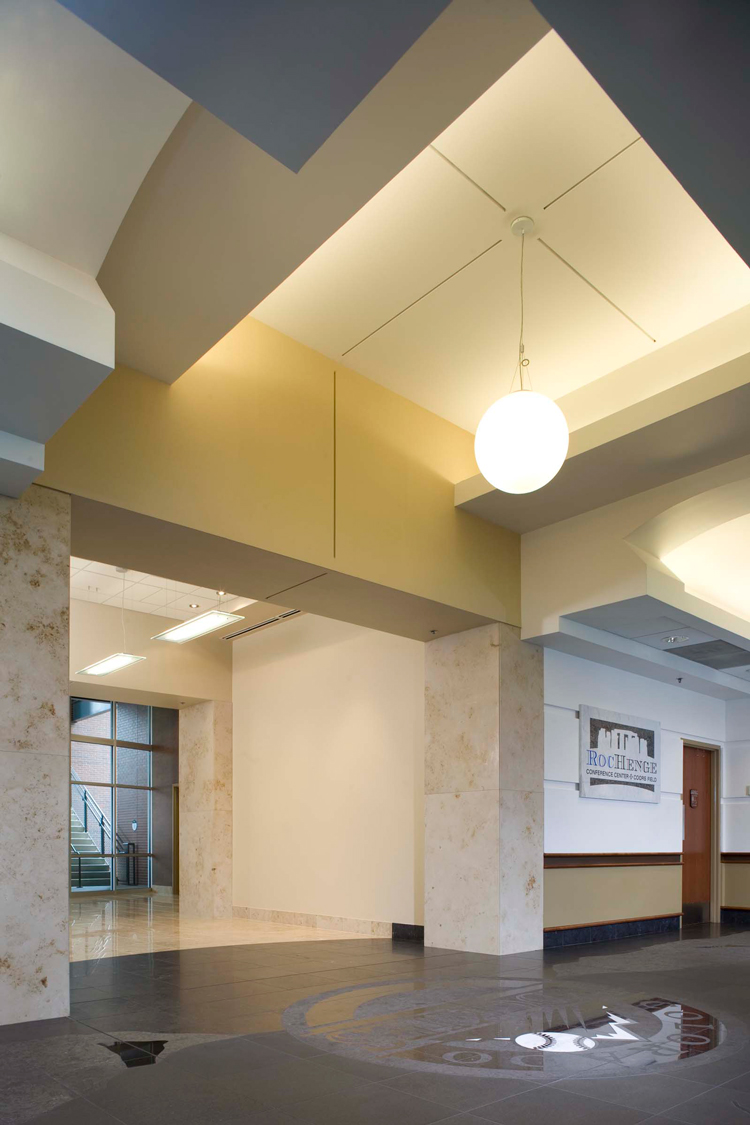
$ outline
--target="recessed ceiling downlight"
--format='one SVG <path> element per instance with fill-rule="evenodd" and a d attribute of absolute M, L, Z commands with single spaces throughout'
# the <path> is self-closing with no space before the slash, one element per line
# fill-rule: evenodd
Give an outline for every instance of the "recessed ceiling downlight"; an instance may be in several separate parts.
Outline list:
<path fill-rule="evenodd" d="M 211 610 L 187 620 L 172 627 L 151 638 L 153 640 L 161 640 L 181 644 L 221 628 L 225 626 L 244 619 L 243 615 L 238 615 L 219 610 Z"/>
<path fill-rule="evenodd" d="M 147 658 L 146 657 L 121 652 L 109 656 L 99 661 L 93 663 L 79 670 L 76 675 L 85 675 L 104 676 Z"/>

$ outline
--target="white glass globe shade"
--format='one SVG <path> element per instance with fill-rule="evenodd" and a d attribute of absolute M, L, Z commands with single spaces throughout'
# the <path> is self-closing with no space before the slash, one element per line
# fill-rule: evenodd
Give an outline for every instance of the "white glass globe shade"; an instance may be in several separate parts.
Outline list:
<path fill-rule="evenodd" d="M 505 492 L 519 494 L 532 492 L 547 484 L 560 470 L 568 451 L 569 433 L 564 414 L 553 400 L 537 392 L 522 390 L 510 393 L 490 406 L 481 419 L 475 435 L 475 457 L 481 473 L 490 484 Z"/>

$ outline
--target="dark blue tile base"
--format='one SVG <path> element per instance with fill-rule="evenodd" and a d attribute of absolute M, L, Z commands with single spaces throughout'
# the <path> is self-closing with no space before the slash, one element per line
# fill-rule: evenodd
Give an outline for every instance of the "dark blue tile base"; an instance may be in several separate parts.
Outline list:
<path fill-rule="evenodd" d="M 625 922 L 555 930 L 544 933 L 544 949 L 553 949 L 602 941 L 609 941 L 625 938 L 678 931 L 680 927 L 680 915 L 656 919 L 641 919 Z"/>
<path fill-rule="evenodd" d="M 424 926 L 419 925 L 392 923 L 392 939 L 397 940 L 406 940 L 424 943 Z"/>
<path fill-rule="evenodd" d="M 721 923 L 736 926 L 743 926 L 750 927 L 750 909 L 746 910 L 741 909 L 721 908 Z"/>

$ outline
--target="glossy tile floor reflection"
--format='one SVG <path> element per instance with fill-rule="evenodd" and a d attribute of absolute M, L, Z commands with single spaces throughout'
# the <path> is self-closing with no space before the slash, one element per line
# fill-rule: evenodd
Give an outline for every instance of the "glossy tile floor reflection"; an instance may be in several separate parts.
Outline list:
<path fill-rule="evenodd" d="M 685 1125 L 746 1125 L 750 1117 L 750 931 L 697 926 L 683 933 L 505 957 L 472 955 L 373 938 L 193 949 L 73 963 L 73 1018 L 0 1029 L 0 1123 L 48 1122 L 52 1125 L 170 1125 L 185 1122 L 210 1125 L 419 1125 L 448 1121 L 457 1125 L 635 1125 L 639 1122 L 681 1122 Z"/>
<path fill-rule="evenodd" d="M 151 952 L 275 942 L 356 939 L 362 935 L 275 923 L 257 922 L 244 919 L 218 920 L 193 920 L 179 917 L 179 897 L 165 894 L 158 895 L 82 897 L 72 896 L 70 911 L 70 961 L 90 960 Z"/>

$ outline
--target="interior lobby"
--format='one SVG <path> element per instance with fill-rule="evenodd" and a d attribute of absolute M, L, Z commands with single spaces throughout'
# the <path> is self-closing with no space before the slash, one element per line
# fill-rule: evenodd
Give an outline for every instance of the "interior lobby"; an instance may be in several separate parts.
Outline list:
<path fill-rule="evenodd" d="M 734 1125 L 750 1118 L 750 140 L 747 0 L 636 0 L 617 6 L 582 0 L 189 1 L 0 0 L 0 137 L 0 795 L 5 860 L 0 887 L 0 1125 L 431 1125 L 638 1125 Z"/>

